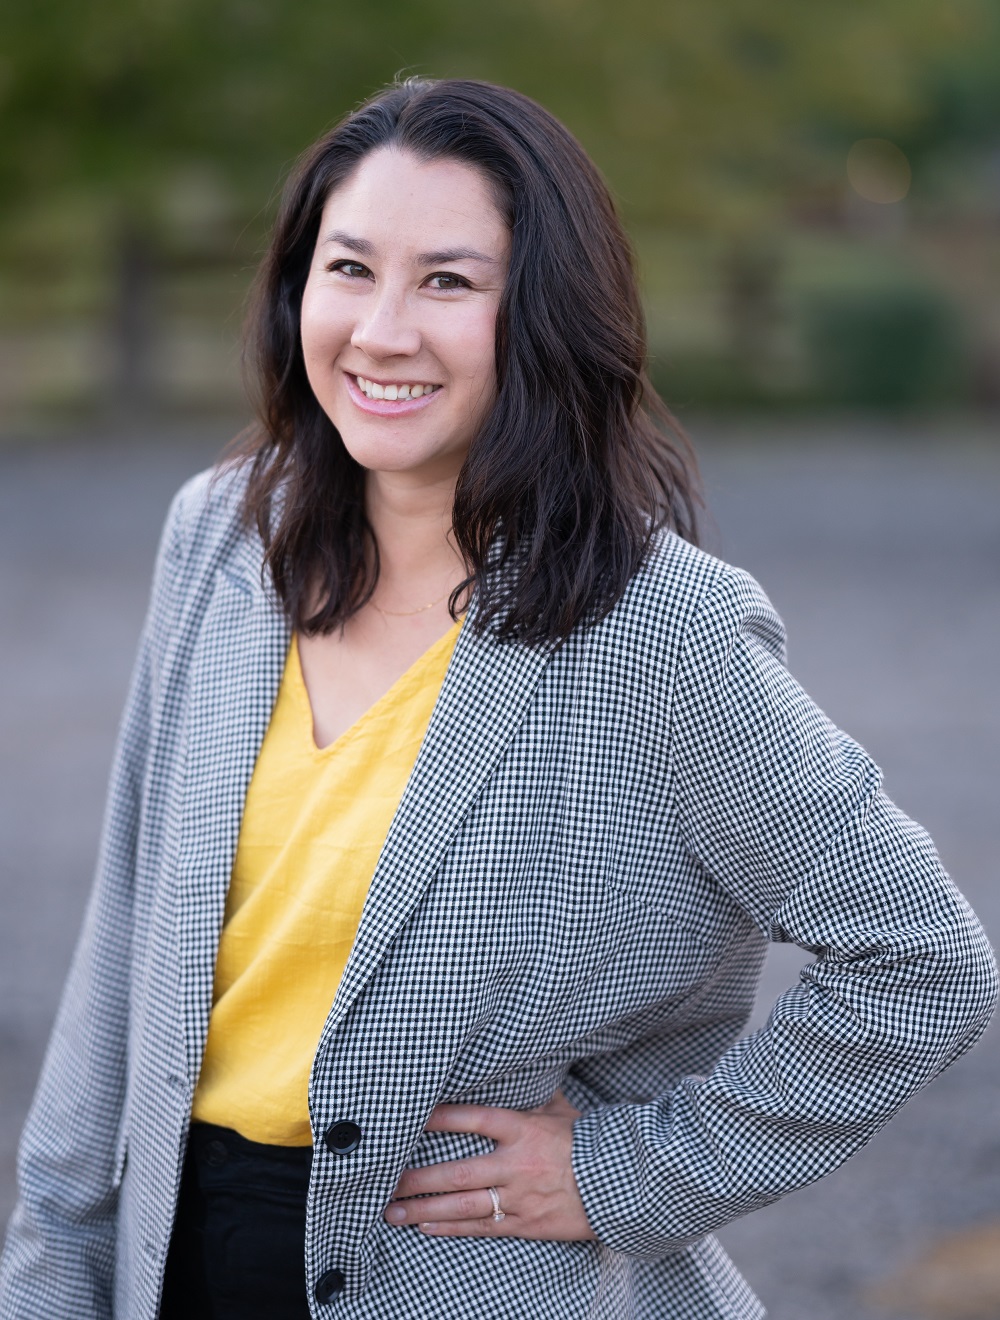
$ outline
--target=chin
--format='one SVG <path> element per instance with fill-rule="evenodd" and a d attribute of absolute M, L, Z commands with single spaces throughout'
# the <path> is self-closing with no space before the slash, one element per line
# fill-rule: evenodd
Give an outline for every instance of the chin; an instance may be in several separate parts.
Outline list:
<path fill-rule="evenodd" d="M 425 472 L 430 479 L 439 479 L 443 476 L 457 476 L 467 452 L 468 445 L 450 447 L 444 450 L 416 445 L 412 439 L 400 438 L 378 440 L 373 437 L 362 437 L 337 428 L 348 454 L 362 467 L 371 472 L 400 473 L 405 472 Z"/>
<path fill-rule="evenodd" d="M 431 478 L 451 469 L 456 476 L 463 460 L 447 455 L 415 454 L 411 451 L 401 453 L 399 449 L 372 445 L 352 445 L 345 442 L 345 447 L 350 455 L 362 468 L 375 473 L 389 473 L 424 472 Z"/>

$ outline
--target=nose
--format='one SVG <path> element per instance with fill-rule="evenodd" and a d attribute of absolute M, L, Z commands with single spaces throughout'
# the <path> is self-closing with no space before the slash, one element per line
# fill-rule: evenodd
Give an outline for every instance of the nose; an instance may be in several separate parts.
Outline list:
<path fill-rule="evenodd" d="M 419 352 L 421 345 L 421 336 L 409 313 L 404 294 L 385 286 L 375 291 L 358 320 L 351 338 L 351 345 L 374 361 L 400 356 L 413 356 Z"/>

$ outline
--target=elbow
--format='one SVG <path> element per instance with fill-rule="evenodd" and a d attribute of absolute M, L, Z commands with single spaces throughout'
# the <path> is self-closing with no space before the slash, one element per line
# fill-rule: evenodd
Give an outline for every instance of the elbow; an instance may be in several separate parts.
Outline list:
<path fill-rule="evenodd" d="M 946 1067 L 975 1044 L 985 1031 L 994 1013 L 1000 994 L 1000 976 L 995 955 L 977 919 L 969 911 L 963 939 L 951 942 L 950 947 L 939 954 L 936 991 L 930 1006 L 930 1019 L 936 1028 L 939 1050 L 939 1068 Z"/>
<path fill-rule="evenodd" d="M 992 1017 L 1000 997 L 1000 975 L 995 955 L 985 935 L 981 931 L 981 946 L 977 953 L 964 961 L 957 978 L 961 986 L 960 993 L 967 993 L 969 1002 L 969 1014 L 968 1031 L 975 1040 L 984 1032 Z"/>

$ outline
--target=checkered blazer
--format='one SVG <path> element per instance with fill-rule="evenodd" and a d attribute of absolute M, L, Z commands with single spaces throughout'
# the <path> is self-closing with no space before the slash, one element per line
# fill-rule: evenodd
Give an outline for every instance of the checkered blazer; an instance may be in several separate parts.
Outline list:
<path fill-rule="evenodd" d="M 995 1003 L 997 968 L 979 923 L 942 870 L 928 837 L 883 795 L 877 766 L 818 710 L 782 666 L 782 624 L 754 580 L 667 533 L 608 618 L 557 647 L 528 648 L 463 628 L 418 759 L 382 850 L 351 957 L 317 1045 L 308 1094 L 316 1149 L 308 1201 L 306 1283 L 315 1320 L 666 1320 L 745 1320 L 764 1312 L 713 1239 L 713 1229 L 827 1173 L 866 1143 L 907 1098 L 976 1041 Z M 240 475 L 190 481 L 172 504 L 115 762 L 96 883 L 19 1155 L 20 1194 L 0 1275 L 2 1320 L 155 1320 L 197 1076 L 211 1007 L 213 968 L 244 798 L 284 666 L 289 626 L 262 581 L 260 541 L 239 526 Z M 430 1238 L 380 1219 L 402 1168 L 484 1151 L 481 1137 L 422 1133 L 429 1111 L 442 1100 L 525 1108 L 544 1103 L 559 1086 L 585 1114 L 576 1124 L 573 1167 L 597 1242 Z M 791 941 L 817 955 L 758 1032 L 743 1036 L 767 940 Z M 329 1124 L 347 1118 L 363 1130 L 357 1151 L 336 1155 L 322 1141 Z M 343 1292 L 321 1305 L 313 1288 L 331 1267 L 347 1277 Z"/>

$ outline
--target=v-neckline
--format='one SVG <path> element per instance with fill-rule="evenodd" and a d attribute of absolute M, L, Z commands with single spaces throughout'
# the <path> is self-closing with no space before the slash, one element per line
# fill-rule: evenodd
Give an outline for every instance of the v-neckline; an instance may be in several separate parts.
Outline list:
<path fill-rule="evenodd" d="M 419 674 L 439 651 L 447 646 L 453 650 L 464 619 L 464 615 L 421 653 L 381 696 L 376 699 L 352 724 L 334 739 L 321 747 L 316 742 L 314 713 L 302 670 L 297 633 L 293 632 L 286 662 L 289 668 L 290 688 L 302 722 L 309 750 L 314 757 L 325 759 L 360 736 L 370 723 L 374 722 L 409 687 L 414 687 Z"/>

